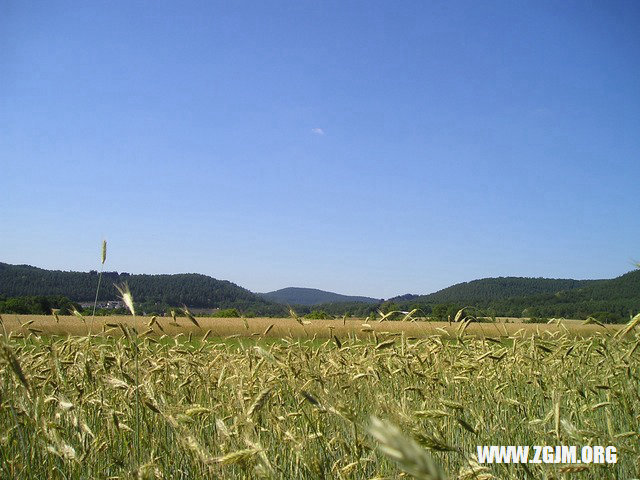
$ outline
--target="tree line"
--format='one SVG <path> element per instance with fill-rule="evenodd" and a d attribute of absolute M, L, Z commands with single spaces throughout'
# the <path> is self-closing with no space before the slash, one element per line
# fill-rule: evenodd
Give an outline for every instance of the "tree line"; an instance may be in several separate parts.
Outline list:
<path fill-rule="evenodd" d="M 611 280 L 583 280 L 505 277 L 476 280 L 455 285 L 429 295 L 403 295 L 379 303 L 337 302 L 315 305 L 290 305 L 298 315 L 312 315 L 317 318 L 342 316 L 367 317 L 378 312 L 405 311 L 418 310 L 417 314 L 443 320 L 450 317 L 462 307 L 473 307 L 481 316 L 532 317 L 543 318 L 558 317 L 583 319 L 592 316 L 604 322 L 623 322 L 640 310 L 640 270 L 636 270 Z M 119 296 L 113 284 L 128 283 L 139 311 L 151 314 L 161 314 L 185 305 L 191 308 L 234 309 L 239 315 L 283 317 L 289 315 L 289 306 L 271 302 L 233 283 L 198 274 L 154 275 L 132 275 L 125 272 L 104 272 L 98 301 L 116 300 Z M 23 313 L 49 313 L 52 308 L 68 310 L 75 302 L 93 302 L 98 279 L 98 272 L 67 272 L 46 270 L 24 265 L 19 266 L 0 263 L 0 312 Z M 97 313 L 119 313 L 112 310 Z"/>

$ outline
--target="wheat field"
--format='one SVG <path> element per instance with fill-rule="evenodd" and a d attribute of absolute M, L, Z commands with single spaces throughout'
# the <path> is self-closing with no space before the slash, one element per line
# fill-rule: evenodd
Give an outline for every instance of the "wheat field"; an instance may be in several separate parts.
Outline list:
<path fill-rule="evenodd" d="M 523 329 L 479 336 L 462 323 L 438 334 L 419 336 L 391 328 L 400 322 L 379 322 L 386 330 L 363 327 L 347 332 L 311 324 L 299 328 L 329 331 L 329 335 L 288 336 L 258 319 L 236 320 L 250 335 L 222 337 L 207 330 L 205 322 L 193 328 L 206 334 L 192 335 L 187 329 L 176 336 L 155 331 L 159 325 L 137 317 L 137 332 L 123 323 L 93 330 L 100 335 L 42 335 L 37 320 L 18 331 L 6 329 L 11 316 L 4 316 L 0 368 L 0 478 L 159 478 L 390 479 L 399 477 L 465 479 L 626 479 L 640 477 L 640 342 L 633 324 L 619 332 L 601 328 L 584 337 L 560 328 L 539 331 Z M 617 465 L 476 464 L 476 445 L 615 445 L 618 451 Z M 189 319 L 175 319 L 180 326 Z M 151 327 L 155 334 L 143 335 Z"/>
<path fill-rule="evenodd" d="M 456 336 L 461 322 L 419 321 L 385 321 L 357 318 L 309 321 L 302 318 L 225 318 L 197 317 L 195 325 L 187 316 L 165 317 L 134 317 L 130 315 L 98 317 L 58 316 L 2 314 L 5 331 L 17 335 L 86 335 L 90 333 L 102 335 L 120 335 L 121 331 L 118 325 L 122 324 L 137 328 L 141 335 L 160 336 L 164 334 L 172 336 L 180 334 L 202 336 L 210 330 L 213 337 L 224 337 L 229 336 L 281 338 L 287 336 L 297 338 L 331 338 L 335 335 L 340 337 L 349 335 L 364 338 L 373 338 L 373 334 L 398 333 L 404 332 L 407 336 L 423 337 L 433 335 Z M 470 322 L 465 329 L 465 333 L 481 337 L 505 337 L 522 334 L 562 333 L 578 336 L 589 336 L 599 333 L 615 333 L 621 325 L 600 325 L 579 320 L 558 319 L 548 323 L 540 324 L 524 323 L 519 319 L 504 318 L 499 321 L 482 323 Z"/>

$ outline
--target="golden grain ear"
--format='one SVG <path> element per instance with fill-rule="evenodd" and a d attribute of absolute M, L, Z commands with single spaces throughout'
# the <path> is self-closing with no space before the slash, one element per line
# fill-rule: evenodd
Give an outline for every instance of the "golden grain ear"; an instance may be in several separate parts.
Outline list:
<path fill-rule="evenodd" d="M 395 461 L 402 470 L 416 478 L 424 480 L 446 480 L 446 476 L 439 464 L 436 463 L 431 456 L 412 439 L 403 435 L 401 431 L 394 425 L 388 421 L 384 421 L 372 416 L 370 420 L 369 434 L 378 442 L 380 451 L 393 461 Z"/>
<path fill-rule="evenodd" d="M 197 327 L 201 329 L 200 325 L 199 324 L 194 316 L 189 310 L 186 305 L 183 304 L 183 309 L 182 309 L 187 318 Z"/>
<path fill-rule="evenodd" d="M 101 262 L 103 266 L 105 262 L 107 255 L 107 244 L 106 240 L 103 240 L 102 244 L 101 255 Z"/>
<path fill-rule="evenodd" d="M 128 285 L 126 282 L 120 285 L 114 284 L 115 287 L 118 291 L 123 301 L 128 309 L 131 313 L 131 314 L 135 316 L 135 311 L 132 294 L 131 293 Z"/>
<path fill-rule="evenodd" d="M 621 338 L 628 334 L 632 329 L 640 324 L 640 314 L 638 314 L 634 317 L 627 323 L 625 328 L 618 331 L 615 335 L 617 337 L 621 337 Z"/>
<path fill-rule="evenodd" d="M 73 306 L 72 309 L 72 314 L 76 316 L 78 318 L 85 324 L 86 324 L 86 320 L 84 316 Z"/>
<path fill-rule="evenodd" d="M 21 383 L 23 384 L 27 391 L 30 391 L 30 385 L 28 380 L 24 372 L 18 359 L 8 344 L 3 343 L 0 345 L 2 349 L 5 359 Z"/>

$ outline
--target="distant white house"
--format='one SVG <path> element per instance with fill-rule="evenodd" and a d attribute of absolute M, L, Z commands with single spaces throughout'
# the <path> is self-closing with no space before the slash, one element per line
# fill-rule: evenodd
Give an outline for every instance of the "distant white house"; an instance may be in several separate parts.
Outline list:
<path fill-rule="evenodd" d="M 125 308 L 124 302 L 117 300 L 112 300 L 104 302 L 98 302 L 96 307 L 100 309 L 110 309 Z M 83 308 L 93 308 L 95 302 L 81 302 L 80 305 Z"/>

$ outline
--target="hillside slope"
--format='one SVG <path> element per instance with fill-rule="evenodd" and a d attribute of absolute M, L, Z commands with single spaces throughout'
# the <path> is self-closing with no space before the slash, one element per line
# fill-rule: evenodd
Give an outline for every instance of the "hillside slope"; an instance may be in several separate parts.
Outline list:
<path fill-rule="evenodd" d="M 118 296 L 114 284 L 127 282 L 137 303 L 153 303 L 180 306 L 184 304 L 190 307 L 211 308 L 234 308 L 259 314 L 276 313 L 285 314 L 286 310 L 282 306 L 276 305 L 233 283 L 225 280 L 219 280 L 202 274 L 142 275 L 104 271 L 101 286 L 99 300 L 115 300 Z M 47 295 L 64 295 L 75 302 L 94 301 L 98 277 L 98 272 L 79 272 L 47 270 L 26 265 L 12 265 L 0 262 L 0 294 L 9 297 Z"/>
<path fill-rule="evenodd" d="M 312 288 L 288 287 L 276 291 L 265 293 L 259 293 L 258 295 L 267 300 L 283 304 L 294 305 L 301 305 L 310 306 L 329 303 L 347 303 L 358 302 L 371 304 L 380 302 L 382 300 L 369 297 L 344 295 Z"/>
<path fill-rule="evenodd" d="M 445 303 L 452 302 L 472 304 L 481 301 L 502 300 L 508 298 L 546 294 L 554 294 L 558 292 L 571 290 L 602 282 L 607 280 L 583 280 L 513 277 L 497 277 L 480 279 L 456 284 L 433 293 L 425 295 L 405 295 L 391 299 L 389 301 L 408 301 L 434 303 Z"/>
<path fill-rule="evenodd" d="M 457 307 L 472 306 L 499 316 L 522 316 L 584 318 L 600 312 L 607 312 L 609 321 L 624 321 L 629 315 L 640 312 L 640 270 L 634 270 L 613 279 L 603 280 L 577 280 L 512 277 L 490 278 L 458 284 L 428 295 L 415 296 L 407 295 L 389 300 L 399 307 L 405 309 L 418 307 L 428 311 L 437 304 L 449 304 Z"/>

